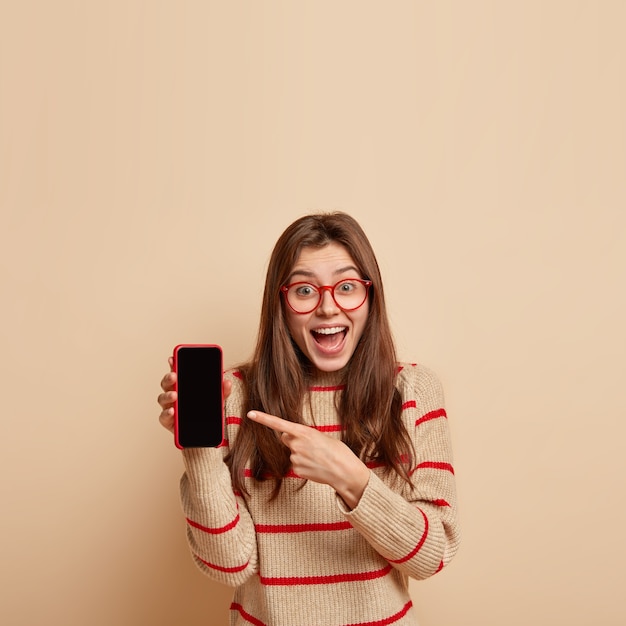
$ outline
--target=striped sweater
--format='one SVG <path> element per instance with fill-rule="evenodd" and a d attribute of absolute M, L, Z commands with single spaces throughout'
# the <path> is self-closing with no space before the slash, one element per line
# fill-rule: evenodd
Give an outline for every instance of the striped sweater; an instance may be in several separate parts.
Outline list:
<path fill-rule="evenodd" d="M 456 516 L 456 496 L 448 427 L 441 386 L 432 372 L 422 366 L 402 364 L 395 382 L 403 400 L 402 416 L 413 439 L 417 457 L 411 474 L 414 490 L 370 462 L 370 479 L 357 507 L 350 511 L 330 486 L 288 475 L 276 500 L 269 501 L 273 481 L 257 482 L 248 477 L 248 495 L 234 492 L 223 457 L 235 440 L 243 411 L 243 386 L 235 370 L 225 374 L 234 384 L 226 405 L 226 433 L 222 447 L 209 449 L 188 449 L 183 452 L 185 471 L 181 480 L 181 501 L 187 521 L 187 537 L 196 565 L 211 578 L 236 588 L 230 611 L 230 625 L 283 626 L 350 626 L 417 625 L 417 620 L 408 591 L 408 578 L 424 579 L 438 572 L 455 555 L 460 537 Z M 335 396 L 342 391 L 332 372 L 315 381 L 303 408 L 305 422 L 333 437 L 341 437 L 341 427 L 335 407 Z"/>

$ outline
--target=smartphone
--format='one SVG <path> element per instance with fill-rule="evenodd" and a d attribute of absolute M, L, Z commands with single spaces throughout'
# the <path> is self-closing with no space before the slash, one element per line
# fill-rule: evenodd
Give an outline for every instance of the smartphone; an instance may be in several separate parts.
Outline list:
<path fill-rule="evenodd" d="M 223 360 L 221 347 L 217 345 L 203 344 L 180 344 L 175 347 L 173 352 L 174 370 L 177 375 L 176 391 L 177 399 L 174 406 L 175 428 L 175 444 L 179 449 L 189 448 L 216 447 L 222 442 L 224 433 L 223 388 Z"/>

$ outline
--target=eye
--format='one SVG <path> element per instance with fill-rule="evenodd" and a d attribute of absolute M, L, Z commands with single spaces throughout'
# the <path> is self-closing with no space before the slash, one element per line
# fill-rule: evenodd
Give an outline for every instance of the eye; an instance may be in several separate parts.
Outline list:
<path fill-rule="evenodd" d="M 347 294 L 351 293 L 357 289 L 360 284 L 353 281 L 348 280 L 340 283 L 336 288 L 339 293 L 343 294 Z"/>
<path fill-rule="evenodd" d="M 310 297 L 316 293 L 316 289 L 313 285 L 307 284 L 303 284 L 298 286 L 295 290 L 296 295 L 303 298 Z"/>

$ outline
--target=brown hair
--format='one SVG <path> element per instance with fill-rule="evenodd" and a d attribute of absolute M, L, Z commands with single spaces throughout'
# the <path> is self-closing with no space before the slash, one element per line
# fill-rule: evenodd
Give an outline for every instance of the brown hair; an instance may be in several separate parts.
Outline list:
<path fill-rule="evenodd" d="M 287 328 L 280 288 L 285 283 L 304 247 L 323 247 L 333 241 L 344 246 L 351 256 L 364 279 L 372 280 L 369 298 L 369 313 L 362 336 L 345 370 L 343 383 L 345 387 L 337 407 L 343 428 L 342 439 L 359 458 L 380 462 L 409 483 L 408 468 L 414 455 L 410 439 L 400 418 L 401 398 L 394 384 L 397 371 L 397 358 L 386 312 L 380 269 L 370 243 L 360 225 L 350 216 L 341 212 L 305 216 L 292 223 L 278 239 L 270 259 L 267 273 L 256 349 L 250 362 L 240 368 L 246 391 L 244 414 L 249 410 L 256 409 L 293 421 L 299 421 L 311 371 L 311 364 L 292 340 Z M 244 491 L 244 467 L 249 460 L 254 479 L 261 481 L 271 477 L 276 483 L 273 495 L 277 494 L 290 465 L 289 451 L 269 428 L 243 418 L 236 441 L 226 459 L 230 467 L 234 488 Z"/>

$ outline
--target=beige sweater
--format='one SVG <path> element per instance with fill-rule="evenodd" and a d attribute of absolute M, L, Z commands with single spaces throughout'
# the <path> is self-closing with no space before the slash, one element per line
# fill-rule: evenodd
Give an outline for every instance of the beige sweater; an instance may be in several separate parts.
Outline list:
<path fill-rule="evenodd" d="M 248 480 L 249 497 L 234 492 L 223 457 L 235 439 L 242 416 L 243 387 L 236 371 L 225 374 L 233 383 L 233 390 L 226 403 L 226 431 L 223 446 L 211 449 L 186 449 L 183 454 L 186 471 L 181 480 L 181 501 L 187 521 L 188 540 L 196 564 L 211 578 L 236 588 L 230 612 L 231 625 L 282 626 L 417 625 L 417 619 L 408 591 L 408 578 L 424 579 L 436 573 L 451 560 L 458 548 L 457 505 L 448 426 L 441 386 L 434 374 L 422 366 L 402 364 L 396 381 L 403 400 L 402 416 L 413 439 L 417 457 L 411 476 L 415 489 L 412 493 L 406 484 L 384 475 L 381 469 L 370 463 L 370 480 L 357 507 L 350 511 L 330 487 L 288 475 L 276 500 L 268 502 L 273 482 Z M 330 374 L 319 380 L 310 388 L 312 413 L 304 402 L 306 422 L 333 437 L 341 437 L 341 428 L 335 408 L 335 395 L 342 392 Z"/>

